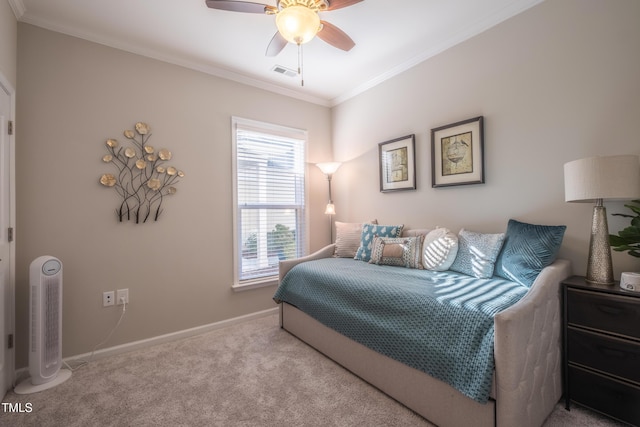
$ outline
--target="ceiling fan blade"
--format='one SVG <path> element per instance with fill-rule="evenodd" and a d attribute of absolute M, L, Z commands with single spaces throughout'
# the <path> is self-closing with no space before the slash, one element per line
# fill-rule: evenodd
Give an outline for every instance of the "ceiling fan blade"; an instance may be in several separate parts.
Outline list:
<path fill-rule="evenodd" d="M 251 2 L 227 0 L 206 0 L 207 7 L 215 9 L 239 12 L 252 13 L 265 13 L 268 11 L 278 10 L 273 6 L 263 4 Z"/>
<path fill-rule="evenodd" d="M 351 50 L 355 46 L 355 42 L 344 32 L 337 27 L 325 21 L 321 21 L 322 27 L 320 31 L 317 34 L 318 37 L 327 43 L 337 48 L 347 51 Z"/>
<path fill-rule="evenodd" d="M 284 48 L 287 45 L 288 41 L 277 31 L 274 35 L 267 47 L 265 55 L 270 57 L 278 55 Z"/>
<path fill-rule="evenodd" d="M 327 9 L 328 10 L 334 10 L 342 8 L 347 7 L 360 2 L 364 0 L 329 0 L 329 5 Z"/>

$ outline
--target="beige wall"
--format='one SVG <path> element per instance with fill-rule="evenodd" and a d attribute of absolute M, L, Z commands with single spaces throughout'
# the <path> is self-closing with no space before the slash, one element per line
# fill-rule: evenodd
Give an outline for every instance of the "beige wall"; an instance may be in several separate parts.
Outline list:
<path fill-rule="evenodd" d="M 8 1 L 0 1 L 0 71 L 4 76 L 15 88 L 16 84 L 17 68 L 17 21 Z"/>
<path fill-rule="evenodd" d="M 346 162 L 332 180 L 339 221 L 378 219 L 382 222 L 402 222 L 410 226 L 444 226 L 457 230 L 462 226 L 480 231 L 503 231 L 509 218 L 548 224 L 569 225 L 561 255 L 572 260 L 576 273 L 584 272 L 592 206 L 564 203 L 562 165 L 570 160 L 592 155 L 640 153 L 635 123 L 640 115 L 640 58 L 638 54 L 640 5 L 636 0 L 561 0 L 541 4 L 330 110 L 314 105 L 27 25 L 19 24 L 17 176 L 17 367 L 25 366 L 28 317 L 27 268 L 32 259 L 43 254 L 57 255 L 64 263 L 64 356 L 88 352 L 105 337 L 120 315 L 115 308 L 101 308 L 101 292 L 127 287 L 131 294 L 131 308 L 109 346 L 206 324 L 272 307 L 272 288 L 237 293 L 231 292 L 231 186 L 230 116 L 234 115 L 310 130 L 309 163 L 331 160 L 332 142 L 336 160 Z M 175 197 L 167 202 L 160 222 L 141 225 L 115 222 L 116 195 L 97 184 L 98 176 L 110 169 L 100 161 L 107 137 L 120 137 L 121 131 L 141 119 L 153 127 L 155 144 L 172 149 L 176 165 L 187 173 Z M 431 189 L 430 128 L 479 115 L 485 116 L 486 185 Z M 377 143 L 411 133 L 416 133 L 418 190 L 386 194 L 379 193 Z M 326 181 L 315 167 L 310 167 L 311 250 L 328 243 L 326 218 L 322 213 L 326 197 Z M 638 261 L 624 254 L 614 254 L 615 272 L 640 269 Z M 0 57 L 0 68 L 9 75 L 12 61 Z M 616 232 L 624 222 L 610 217 L 611 230 Z M 621 204 L 607 204 L 610 213 L 620 211 Z"/>
<path fill-rule="evenodd" d="M 509 218 L 543 224 L 564 224 L 568 226 L 561 255 L 572 260 L 575 274 L 585 274 L 592 206 L 588 204 L 569 204 L 564 202 L 563 163 L 593 155 L 640 154 L 640 140 L 637 129 L 640 111 L 640 2 L 633 0 L 561 0 L 544 2 L 493 28 L 334 108 L 332 112 L 334 153 L 337 161 L 347 162 L 333 178 L 337 219 L 357 221 L 376 218 L 382 223 L 404 223 L 410 226 L 444 226 L 457 231 L 462 227 L 491 233 L 504 230 Z M 430 129 L 480 115 L 485 119 L 486 184 L 433 189 L 431 185 Z M 412 133 L 416 133 L 417 191 L 379 193 L 378 143 Z M 621 271 L 640 271 L 640 261 L 626 254 L 615 253 L 613 260 L 617 278 Z M 615 232 L 628 223 L 614 217 L 609 219 L 611 232 Z M 620 203 L 607 203 L 609 213 L 624 211 Z"/>
<path fill-rule="evenodd" d="M 272 297 L 275 287 L 239 292 L 232 292 L 231 115 L 309 130 L 308 162 L 331 161 L 329 109 L 25 24 L 19 24 L 19 73 L 17 121 L 21 124 L 17 142 L 17 367 L 26 366 L 28 311 L 28 265 L 35 257 L 46 254 L 61 258 L 64 268 L 63 356 L 87 353 L 106 336 L 120 315 L 116 307 L 101 308 L 102 291 L 129 288 L 131 303 L 122 324 L 108 346 L 165 334 L 275 307 Z M 105 139 L 112 137 L 124 140 L 121 133 L 139 121 L 146 121 L 153 129 L 152 145 L 169 148 L 174 153 L 173 164 L 186 172 L 176 195 L 166 200 L 161 220 L 140 225 L 116 222 L 115 209 L 119 202 L 115 192 L 98 184 L 100 174 L 114 171 L 102 162 Z M 311 250 L 317 249 L 329 241 L 329 229 L 322 211 L 326 196 L 326 181 L 316 166 L 309 166 Z"/>

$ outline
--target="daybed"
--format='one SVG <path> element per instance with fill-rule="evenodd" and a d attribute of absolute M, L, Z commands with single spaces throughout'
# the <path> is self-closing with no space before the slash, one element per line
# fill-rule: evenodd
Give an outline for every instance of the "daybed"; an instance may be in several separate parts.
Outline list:
<path fill-rule="evenodd" d="M 534 245 L 534 252 L 544 253 L 535 276 L 524 290 L 518 290 L 520 284 L 503 278 L 477 279 L 452 271 L 413 270 L 407 277 L 408 269 L 335 257 L 336 245 L 332 244 L 306 257 L 280 262 L 279 276 L 281 284 L 274 298 L 280 305 L 280 321 L 283 328 L 428 420 L 440 426 L 540 426 L 559 400 L 562 394 L 561 371 L 560 282 L 571 274 L 570 262 L 555 258 L 565 227 L 555 227 L 555 240 L 551 249 Z M 477 287 L 470 292 L 478 292 L 496 284 L 510 296 L 487 302 L 481 297 L 478 306 L 489 306 L 491 328 L 486 335 L 493 338 L 487 397 L 473 395 L 474 387 L 459 387 L 460 377 L 454 383 L 429 370 L 405 361 L 406 353 L 409 359 L 438 358 L 439 353 L 412 351 L 397 343 L 404 340 L 371 345 L 367 340 L 379 333 L 377 327 L 388 320 L 377 321 L 374 312 L 380 310 L 380 302 L 368 300 L 362 282 L 368 268 L 375 272 L 365 282 L 376 276 L 384 277 L 381 281 L 393 288 L 412 293 L 411 277 L 425 274 L 424 288 L 462 283 Z M 312 293 L 323 287 L 322 281 L 342 282 L 330 276 L 334 271 L 361 286 L 352 295 L 335 297 L 319 293 L 311 307 L 303 300 L 288 296 L 283 288 L 310 288 Z M 503 250 L 517 251 L 530 244 L 526 237 L 548 229 L 511 220 L 507 230 Z M 349 299 L 347 310 L 360 312 L 360 319 L 345 318 L 342 314 L 329 313 L 329 320 L 319 318 L 313 304 L 324 306 L 323 300 L 339 301 L 341 297 Z M 362 317 L 373 319 L 374 329 L 362 340 L 359 335 L 360 329 L 364 329 Z M 421 332 L 432 334 L 441 330 L 441 316 L 436 324 L 418 326 Z M 309 272 L 300 271 L 304 268 L 321 271 L 320 282 L 308 281 Z M 457 301 L 456 305 L 467 306 L 471 298 L 443 298 Z M 453 294 L 463 293 L 465 288 L 459 287 Z M 421 234 L 405 231 L 401 236 Z M 341 330 L 344 325 L 356 332 Z M 472 353 L 483 353 L 472 346 Z M 392 354 L 400 349 L 400 357 Z M 450 306 L 441 313 L 449 313 Z"/>

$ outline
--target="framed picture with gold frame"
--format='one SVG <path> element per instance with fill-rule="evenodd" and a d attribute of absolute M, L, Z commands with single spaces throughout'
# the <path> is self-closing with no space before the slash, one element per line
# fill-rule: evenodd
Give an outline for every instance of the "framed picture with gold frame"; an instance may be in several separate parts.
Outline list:
<path fill-rule="evenodd" d="M 473 118 L 432 129 L 431 134 L 432 182 L 432 187 L 441 187 L 474 184 L 480 184 L 485 182 L 484 163 L 483 116 Z"/>
<path fill-rule="evenodd" d="M 380 190 L 382 192 L 387 192 L 405 190 L 416 190 L 415 144 L 415 135 L 412 134 L 384 142 L 379 143 Z"/>

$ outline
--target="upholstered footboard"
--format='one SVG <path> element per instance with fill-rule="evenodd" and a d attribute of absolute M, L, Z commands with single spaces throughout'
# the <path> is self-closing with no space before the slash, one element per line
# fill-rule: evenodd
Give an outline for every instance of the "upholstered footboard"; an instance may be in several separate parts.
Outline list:
<path fill-rule="evenodd" d="M 491 398 L 487 404 L 481 404 L 467 397 L 447 384 L 370 349 L 327 327 L 291 305 L 282 302 L 280 310 L 282 327 L 398 401 L 437 425 L 446 426 L 539 426 L 551 412 L 562 395 L 561 371 L 560 282 L 571 274 L 569 261 L 558 260 L 542 271 L 524 298 L 495 316 L 495 375 Z M 280 262 L 280 280 L 297 263 L 332 256 L 334 247 L 330 245 L 304 258 Z"/>
<path fill-rule="evenodd" d="M 572 274 L 569 260 L 556 260 L 553 264 L 547 267 L 539 274 L 528 293 L 517 303 L 495 316 L 495 330 L 494 353 L 496 373 L 497 427 L 519 426 L 540 426 L 562 396 L 561 363 L 561 293 L 560 282 Z"/>

